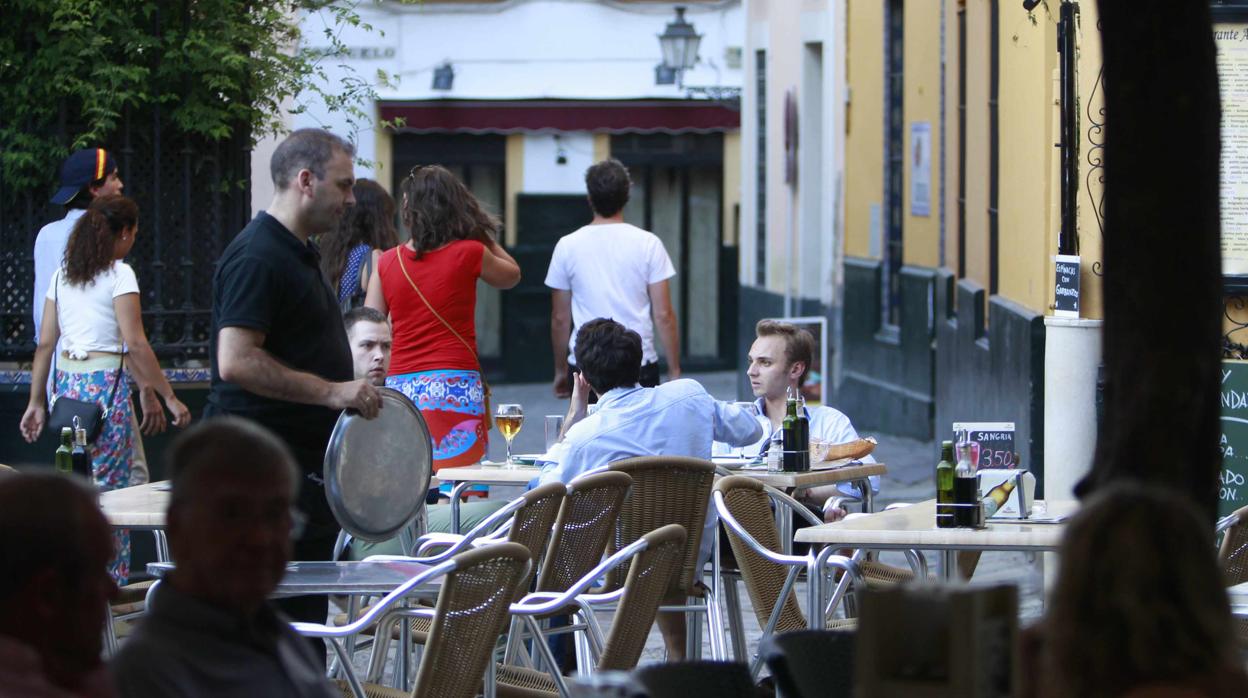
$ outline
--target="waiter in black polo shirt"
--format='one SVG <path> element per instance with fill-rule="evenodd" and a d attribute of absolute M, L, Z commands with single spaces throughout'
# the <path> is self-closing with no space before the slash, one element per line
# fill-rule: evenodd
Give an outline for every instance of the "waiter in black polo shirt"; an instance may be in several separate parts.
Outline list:
<path fill-rule="evenodd" d="M 295 560 L 330 560 L 338 528 L 327 503 L 321 478 L 325 450 L 340 410 L 353 409 L 370 419 L 376 416 L 381 405 L 379 392 L 366 380 L 353 380 L 353 362 L 337 299 L 320 270 L 319 255 L 309 237 L 333 230 L 347 207 L 354 204 L 353 145 L 321 129 L 301 129 L 293 133 L 276 148 L 269 164 L 276 193 L 267 211 L 259 213 L 232 241 L 221 256 L 213 281 L 212 337 L 211 350 L 212 382 L 205 417 L 228 414 L 249 418 L 271 429 L 290 446 L 304 474 L 298 504 L 308 523 L 294 547 Z M 324 622 L 328 606 L 325 596 L 290 599 L 281 606 L 293 619 Z"/>

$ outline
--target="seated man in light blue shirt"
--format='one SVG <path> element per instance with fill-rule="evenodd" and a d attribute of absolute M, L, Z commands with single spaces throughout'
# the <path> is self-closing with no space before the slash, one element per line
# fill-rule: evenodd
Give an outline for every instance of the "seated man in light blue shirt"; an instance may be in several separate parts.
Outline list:
<path fill-rule="evenodd" d="M 786 412 L 786 398 L 789 391 L 797 391 L 806 380 L 813 356 L 814 339 L 810 332 L 790 323 L 764 319 L 756 324 L 756 339 L 749 350 L 747 375 L 755 398 L 754 415 L 765 428 L 763 438 L 739 451 L 743 457 L 756 457 L 767 446 L 772 433 L 780 428 Z M 856 441 L 859 437 L 847 415 L 829 406 L 821 405 L 806 408 L 810 436 L 833 445 Z M 835 521 L 845 517 L 845 509 L 832 505 L 832 498 L 840 496 L 858 496 L 849 482 L 809 489 L 804 497 L 816 505 L 822 505 L 825 521 Z M 715 455 L 724 455 L 737 452 L 726 445 L 716 443 Z M 870 476 L 870 482 L 873 492 L 879 491 L 879 476 Z M 873 463 L 874 459 L 869 455 L 862 458 L 862 462 Z"/>
<path fill-rule="evenodd" d="M 637 456 L 685 456 L 709 459 L 713 440 L 741 446 L 756 442 L 762 434 L 762 426 L 746 409 L 714 399 L 698 382 L 690 379 L 675 380 L 650 389 L 637 385 L 642 359 L 641 336 L 613 320 L 600 318 L 583 324 L 576 333 L 575 356 L 578 368 L 562 440 L 543 459 L 542 483 L 556 481 L 567 483 L 582 474 L 603 468 L 616 461 Z M 685 629 L 683 613 L 661 613 L 658 620 L 671 661 L 683 658 Z M 702 559 L 709 559 L 717 520 L 711 512 L 702 539 Z M 589 390 L 599 396 L 596 412 L 587 415 Z"/>

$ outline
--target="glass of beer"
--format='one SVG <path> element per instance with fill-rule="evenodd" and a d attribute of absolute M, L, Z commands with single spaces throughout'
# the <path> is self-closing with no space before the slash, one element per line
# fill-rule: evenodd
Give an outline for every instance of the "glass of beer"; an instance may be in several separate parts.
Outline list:
<path fill-rule="evenodd" d="M 495 416 L 495 422 L 506 441 L 506 450 L 507 454 L 506 467 L 515 467 L 511 454 L 513 440 L 520 430 L 524 419 L 522 407 L 518 404 L 500 404 L 497 408 Z"/>

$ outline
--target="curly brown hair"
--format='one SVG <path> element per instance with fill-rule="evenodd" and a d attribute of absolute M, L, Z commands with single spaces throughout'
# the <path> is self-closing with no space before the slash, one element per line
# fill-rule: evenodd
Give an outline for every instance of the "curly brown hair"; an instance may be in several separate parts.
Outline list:
<path fill-rule="evenodd" d="M 96 198 L 75 225 L 68 240 L 63 260 L 65 280 L 72 285 L 82 286 L 91 282 L 96 276 L 112 267 L 115 257 L 115 246 L 117 238 L 124 232 L 136 226 L 138 221 L 138 208 L 133 200 L 122 195 L 110 195 Z"/>
<path fill-rule="evenodd" d="M 460 240 L 477 240 L 489 245 L 500 229 L 499 219 L 488 211 L 453 173 L 438 165 L 416 166 L 403 181 L 401 187 L 404 198 L 402 217 L 411 234 L 411 244 L 418 258 L 424 253 L 438 248 L 450 242 Z"/>
<path fill-rule="evenodd" d="M 358 179 L 353 188 L 356 203 L 349 207 L 335 230 L 323 236 L 320 241 L 321 265 L 334 290 L 338 290 L 350 251 L 360 244 L 366 244 L 373 249 L 385 250 L 398 245 L 398 236 L 395 224 L 396 205 L 394 200 L 379 183 L 370 179 Z"/>
<path fill-rule="evenodd" d="M 1099 491 L 1072 519 L 1064 535 L 1060 553 L 1061 565 L 1052 603 L 1042 627 L 1045 651 L 1044 672 L 1053 681 L 1044 695 L 1115 696 L 1149 683 L 1183 681 L 1235 668 L 1233 632 L 1229 605 L 1215 553 L 1212 522 L 1203 520 L 1193 504 L 1182 496 L 1135 483 L 1119 483 Z"/>

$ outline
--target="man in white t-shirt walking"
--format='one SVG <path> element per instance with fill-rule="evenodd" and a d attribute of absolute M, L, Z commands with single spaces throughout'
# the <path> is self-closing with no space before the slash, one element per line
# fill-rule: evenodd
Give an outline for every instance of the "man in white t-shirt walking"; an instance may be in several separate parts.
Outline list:
<path fill-rule="evenodd" d="M 680 351 L 677 319 L 671 303 L 669 281 L 676 273 L 661 240 L 654 234 L 623 222 L 623 209 L 629 198 L 631 182 L 626 168 L 618 160 L 610 159 L 592 165 L 585 174 L 593 222 L 558 240 L 545 282 L 552 290 L 551 334 L 554 357 L 554 392 L 556 397 L 571 396 L 571 372 L 576 371 L 574 355 L 576 333 L 582 324 L 596 318 L 611 318 L 641 335 L 643 358 L 639 384 L 649 388 L 659 384 L 658 356 L 653 342 L 656 328 L 666 353 L 669 381 L 680 377 Z"/>

